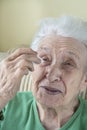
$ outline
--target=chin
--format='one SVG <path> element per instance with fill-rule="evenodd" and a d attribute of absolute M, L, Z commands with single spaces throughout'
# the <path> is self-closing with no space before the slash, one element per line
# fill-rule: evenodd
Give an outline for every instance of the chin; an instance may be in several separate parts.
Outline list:
<path fill-rule="evenodd" d="M 41 105 L 45 107 L 54 108 L 59 107 L 63 105 L 63 102 L 64 98 L 63 100 L 64 97 L 60 95 L 55 95 L 57 96 L 51 95 L 49 95 L 41 93 L 38 92 L 36 95 L 34 92 L 34 95 L 36 99 L 36 101 L 40 103 Z"/>

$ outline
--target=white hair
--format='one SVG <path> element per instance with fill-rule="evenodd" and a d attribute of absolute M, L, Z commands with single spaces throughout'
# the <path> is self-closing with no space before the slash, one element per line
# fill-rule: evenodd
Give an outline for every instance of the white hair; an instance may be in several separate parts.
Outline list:
<path fill-rule="evenodd" d="M 87 22 L 83 20 L 80 18 L 79 18 L 72 16 L 62 16 L 59 18 L 49 18 L 45 19 L 41 22 L 39 31 L 37 33 L 32 43 L 31 47 L 33 50 L 37 50 L 39 43 L 40 45 L 41 40 L 47 36 L 52 34 L 59 35 L 66 37 L 71 37 L 76 39 L 79 40 L 79 41 L 87 46 Z"/>

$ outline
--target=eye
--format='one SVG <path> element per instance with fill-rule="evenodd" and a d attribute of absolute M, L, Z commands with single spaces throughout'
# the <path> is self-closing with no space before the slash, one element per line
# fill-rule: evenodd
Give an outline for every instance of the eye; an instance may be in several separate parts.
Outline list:
<path fill-rule="evenodd" d="M 45 56 L 40 58 L 41 60 L 41 64 L 44 65 L 48 65 L 50 63 L 50 59 L 48 57 Z"/>
<path fill-rule="evenodd" d="M 62 64 L 64 69 L 70 69 L 75 68 L 75 63 L 73 61 L 69 60 L 67 61 L 66 61 Z"/>
<path fill-rule="evenodd" d="M 68 66 L 72 66 L 72 63 L 68 62 L 65 62 L 64 65 Z"/>
<path fill-rule="evenodd" d="M 49 61 L 48 57 L 42 57 L 41 60 L 41 62 L 49 62 Z"/>

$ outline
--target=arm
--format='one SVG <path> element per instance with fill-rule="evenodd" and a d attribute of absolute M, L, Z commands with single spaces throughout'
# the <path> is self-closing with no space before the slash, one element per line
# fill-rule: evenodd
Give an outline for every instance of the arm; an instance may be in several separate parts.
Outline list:
<path fill-rule="evenodd" d="M 22 48 L 17 50 L 9 56 L 0 63 L 0 111 L 2 110 L 9 101 L 10 100 L 14 97 L 16 93 L 19 89 L 20 83 L 23 76 L 28 74 L 29 70 L 32 71 L 34 70 L 32 62 L 40 63 L 40 61 L 37 57 L 37 53 L 29 48 Z"/>

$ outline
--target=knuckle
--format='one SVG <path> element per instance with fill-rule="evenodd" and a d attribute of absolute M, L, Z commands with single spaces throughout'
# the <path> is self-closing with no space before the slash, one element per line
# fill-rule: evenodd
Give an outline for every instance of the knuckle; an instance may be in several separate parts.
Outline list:
<path fill-rule="evenodd" d="M 32 49 L 30 48 L 27 49 L 29 50 L 27 51 L 32 52 Z"/>
<path fill-rule="evenodd" d="M 2 66 L 6 69 L 8 69 L 9 65 L 10 64 L 6 61 L 8 60 L 3 60 L 2 62 Z"/>
<path fill-rule="evenodd" d="M 23 59 L 20 61 L 20 64 L 25 65 L 26 61 L 27 60 Z"/>
<path fill-rule="evenodd" d="M 23 48 L 20 48 L 16 49 L 15 53 L 20 55 L 23 51 Z"/>
<path fill-rule="evenodd" d="M 19 54 L 22 52 L 22 48 L 19 48 L 15 51 Z"/>
<path fill-rule="evenodd" d="M 22 60 L 25 60 L 26 59 L 26 55 L 23 54 L 21 57 Z"/>

